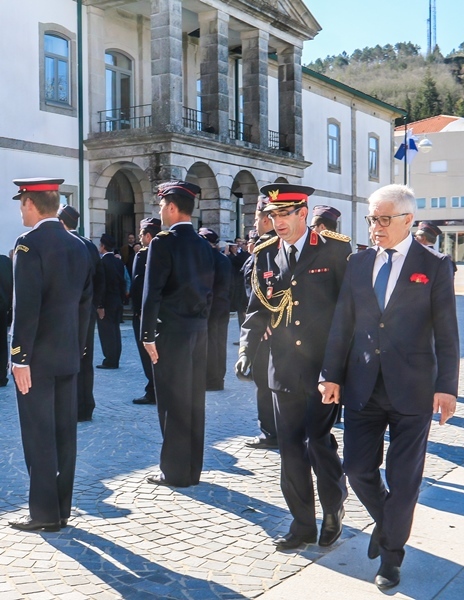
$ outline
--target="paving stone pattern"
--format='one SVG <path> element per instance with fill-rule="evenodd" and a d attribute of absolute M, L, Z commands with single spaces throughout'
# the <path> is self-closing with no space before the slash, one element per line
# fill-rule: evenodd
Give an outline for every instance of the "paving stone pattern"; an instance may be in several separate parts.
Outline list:
<path fill-rule="evenodd" d="M 97 405 L 93 421 L 78 424 L 78 457 L 72 516 L 69 527 L 58 533 L 24 533 L 12 530 L 7 524 L 13 513 L 26 514 L 28 482 L 23 460 L 13 382 L 0 389 L 2 420 L 0 467 L 0 594 L 2 600 L 68 600 L 163 599 L 202 600 L 255 598 L 332 550 L 313 545 L 298 551 L 276 552 L 271 539 L 289 530 L 290 518 L 279 487 L 279 452 L 247 449 L 243 442 L 258 433 L 253 384 L 238 381 L 232 373 L 237 351 L 238 327 L 236 318 L 232 318 L 229 330 L 229 357 L 225 391 L 207 393 L 207 415 L 204 469 L 200 485 L 189 489 L 157 487 L 145 482 L 145 476 L 157 470 L 161 436 L 155 406 L 134 406 L 130 400 L 143 394 L 144 381 L 129 322 L 122 324 L 123 354 L 119 371 L 95 371 L 95 394 Z M 457 413 L 445 428 L 433 421 L 423 486 L 430 485 L 463 462 L 464 405 L 460 399 Z M 372 521 L 351 492 L 346 504 L 345 526 L 342 541 L 367 527 Z M 458 297 L 459 320 L 464 324 L 464 298 Z M 334 429 L 341 451 L 343 424 Z M 96 343 L 96 364 L 101 360 L 98 337 Z"/>

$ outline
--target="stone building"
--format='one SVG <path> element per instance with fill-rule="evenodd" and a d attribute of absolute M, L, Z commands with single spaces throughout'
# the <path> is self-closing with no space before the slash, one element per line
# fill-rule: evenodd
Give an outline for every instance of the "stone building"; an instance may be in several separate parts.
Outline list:
<path fill-rule="evenodd" d="M 12 178 L 43 175 L 65 177 L 64 199 L 81 211 L 84 234 L 96 240 L 107 230 L 122 244 L 128 233 L 136 231 L 139 220 L 158 211 L 153 205 L 155 187 L 162 180 L 181 178 L 198 184 L 203 191 L 194 215 L 196 223 L 216 229 L 223 240 L 245 234 L 251 226 L 259 187 L 270 182 L 306 183 L 316 188 L 312 204 L 329 203 L 342 210 L 341 230 L 364 244 L 368 235 L 363 222 L 366 198 L 377 186 L 392 182 L 393 121 L 402 111 L 300 66 L 303 43 L 312 39 L 322 29 L 303 0 L 55 0 L 22 0 L 23 12 L 13 3 L 1 3 L 0 12 L 2 33 L 12 58 L 0 66 L 1 79 L 11 83 L 0 90 L 4 119 L 0 127 L 0 187 L 5 198 L 13 196 Z M 0 242 L 5 252 L 22 229 L 15 206 L 9 205 L 4 212 L 5 233 Z"/>

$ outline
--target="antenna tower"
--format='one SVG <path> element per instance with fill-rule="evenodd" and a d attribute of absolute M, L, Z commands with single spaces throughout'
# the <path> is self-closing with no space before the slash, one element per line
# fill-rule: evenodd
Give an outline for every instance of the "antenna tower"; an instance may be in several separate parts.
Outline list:
<path fill-rule="evenodd" d="M 427 49 L 427 55 L 431 55 L 436 46 L 436 0 L 429 0 L 429 16 L 427 20 L 427 38 L 428 42 Z"/>

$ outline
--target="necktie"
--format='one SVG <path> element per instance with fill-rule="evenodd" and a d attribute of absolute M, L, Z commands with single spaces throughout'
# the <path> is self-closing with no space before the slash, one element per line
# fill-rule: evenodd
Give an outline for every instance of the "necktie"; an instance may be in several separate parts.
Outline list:
<path fill-rule="evenodd" d="M 392 257 L 395 250 L 393 249 L 386 249 L 388 256 L 388 261 L 382 265 L 379 271 L 375 281 L 374 288 L 374 292 L 377 298 L 380 310 L 383 312 L 385 307 L 385 299 L 387 287 L 388 282 L 391 271 L 392 265 Z"/>
<path fill-rule="evenodd" d="M 293 273 L 295 269 L 296 265 L 297 262 L 296 257 L 297 248 L 293 245 L 291 245 L 288 249 L 288 258 L 289 266 L 291 273 Z"/>

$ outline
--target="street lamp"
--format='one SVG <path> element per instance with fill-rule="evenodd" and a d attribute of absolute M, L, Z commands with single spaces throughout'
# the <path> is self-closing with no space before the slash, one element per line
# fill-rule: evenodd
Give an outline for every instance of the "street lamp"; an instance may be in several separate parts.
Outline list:
<path fill-rule="evenodd" d="M 419 142 L 418 147 L 419 151 L 423 153 L 428 153 L 432 150 L 433 146 L 433 143 L 426 137 L 425 137 Z"/>

